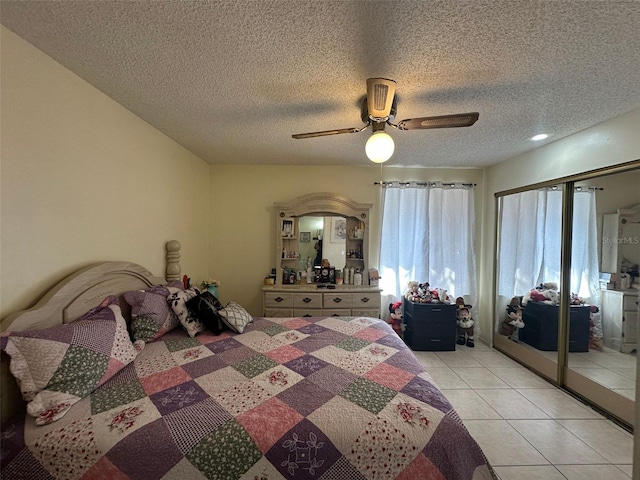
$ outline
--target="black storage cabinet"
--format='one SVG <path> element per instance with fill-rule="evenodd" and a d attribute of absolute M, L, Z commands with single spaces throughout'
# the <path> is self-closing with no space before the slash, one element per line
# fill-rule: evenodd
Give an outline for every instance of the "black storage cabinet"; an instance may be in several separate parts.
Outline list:
<path fill-rule="evenodd" d="M 532 346 L 541 351 L 557 351 L 559 306 L 537 302 L 529 301 L 523 311 L 523 320 L 525 327 L 519 330 L 519 340 Z M 590 306 L 570 306 L 569 335 L 569 352 L 588 352 L 589 346 L 590 318 Z"/>
<path fill-rule="evenodd" d="M 403 299 L 403 315 L 406 326 L 403 337 L 408 346 L 414 351 L 455 351 L 456 331 L 456 306 L 438 303 L 416 303 Z"/>

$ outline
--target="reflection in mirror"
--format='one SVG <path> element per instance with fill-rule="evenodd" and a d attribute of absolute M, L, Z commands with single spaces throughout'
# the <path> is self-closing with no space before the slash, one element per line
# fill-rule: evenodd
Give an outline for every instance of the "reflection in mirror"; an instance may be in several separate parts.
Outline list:
<path fill-rule="evenodd" d="M 571 286 L 577 297 L 575 303 L 582 301 L 591 308 L 588 349 L 569 353 L 569 368 L 574 372 L 625 398 L 635 400 L 637 340 L 639 316 L 638 295 L 640 284 L 638 269 L 640 261 L 640 194 L 637 187 L 640 176 L 640 170 L 599 177 L 578 184 L 574 196 L 574 209 L 571 270 Z"/>
<path fill-rule="evenodd" d="M 338 216 L 315 216 L 308 215 L 299 217 L 299 231 L 301 232 L 300 251 L 300 261 L 306 263 L 308 257 L 314 266 L 319 265 L 322 259 L 328 260 L 330 265 L 340 269 L 345 265 L 346 238 L 346 218 Z M 309 233 L 309 242 L 303 237 L 303 233 Z M 344 231 L 339 227 L 344 226 Z M 331 230 L 333 226 L 335 231 Z"/>
<path fill-rule="evenodd" d="M 496 320 L 496 333 L 517 343 L 519 347 L 515 353 L 525 354 L 521 349 L 535 350 L 538 354 L 555 362 L 557 357 L 559 298 L 562 205 L 562 190 L 557 187 L 549 187 L 504 196 L 499 199 Z M 535 365 L 530 365 L 539 370 Z"/>

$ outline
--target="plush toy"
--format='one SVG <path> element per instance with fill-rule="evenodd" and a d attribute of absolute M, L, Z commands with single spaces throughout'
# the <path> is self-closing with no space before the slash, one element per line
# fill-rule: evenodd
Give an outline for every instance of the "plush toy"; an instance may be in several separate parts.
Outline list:
<path fill-rule="evenodd" d="M 522 308 L 519 297 L 513 297 L 507 307 L 507 314 L 502 324 L 502 325 L 500 334 L 506 336 L 517 343 L 518 337 L 518 329 L 522 328 L 525 326 L 522 320 Z"/>
<path fill-rule="evenodd" d="M 437 288 L 431 291 L 432 303 L 438 303 L 451 304 L 453 299 L 447 294 L 447 290 L 441 288 Z"/>
<path fill-rule="evenodd" d="M 598 328 L 595 321 L 595 315 L 599 313 L 599 308 L 595 305 L 590 305 L 590 320 L 589 343 L 589 348 L 592 349 L 602 351 L 604 350 L 603 345 L 603 341 L 601 329 Z"/>
<path fill-rule="evenodd" d="M 432 299 L 431 291 L 429 289 L 430 284 L 428 283 L 429 282 L 419 283 L 418 288 L 419 298 L 420 303 L 431 303 Z"/>
<path fill-rule="evenodd" d="M 405 294 L 405 298 L 410 301 L 417 302 L 419 298 L 419 285 L 417 281 L 409 281 L 408 284 L 408 288 Z"/>
<path fill-rule="evenodd" d="M 472 348 L 474 347 L 474 321 L 471 316 L 470 310 L 473 306 L 466 304 L 463 297 L 458 297 L 456 300 L 456 304 L 457 308 L 456 313 L 458 338 L 456 342 L 459 345 L 465 345 Z M 464 341 L 466 336 L 466 342 Z"/>
<path fill-rule="evenodd" d="M 559 301 L 558 285 L 554 282 L 545 282 L 532 289 L 523 296 L 522 305 L 526 305 L 530 300 L 553 305 L 557 305 Z"/>
<path fill-rule="evenodd" d="M 388 322 L 392 327 L 394 331 L 398 334 L 398 336 L 402 337 L 402 302 L 398 301 L 389 305 L 390 317 Z"/>

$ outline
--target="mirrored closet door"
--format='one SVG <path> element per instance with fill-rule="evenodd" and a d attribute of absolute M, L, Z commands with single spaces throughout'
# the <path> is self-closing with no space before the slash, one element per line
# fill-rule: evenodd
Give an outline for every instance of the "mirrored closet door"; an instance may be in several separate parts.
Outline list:
<path fill-rule="evenodd" d="M 560 277 L 563 189 L 554 185 L 505 195 L 498 199 L 498 222 L 496 302 L 494 345 L 549 379 L 557 382 L 558 331 L 559 307 L 558 285 Z"/>
<path fill-rule="evenodd" d="M 566 387 L 591 401 L 627 424 L 632 424 L 635 408 L 636 378 L 640 280 L 638 273 L 640 257 L 640 170 L 595 177 L 574 183 L 570 275 L 571 306 L 570 335 L 580 344 L 569 350 L 565 381 Z"/>
<path fill-rule="evenodd" d="M 640 316 L 639 295 L 640 230 L 640 170 L 635 163 L 634 168 L 624 167 L 583 174 L 563 183 L 538 185 L 497 195 L 495 314 L 494 346 L 551 381 L 582 397 L 630 427 L 634 424 L 637 365 L 637 350 Z"/>

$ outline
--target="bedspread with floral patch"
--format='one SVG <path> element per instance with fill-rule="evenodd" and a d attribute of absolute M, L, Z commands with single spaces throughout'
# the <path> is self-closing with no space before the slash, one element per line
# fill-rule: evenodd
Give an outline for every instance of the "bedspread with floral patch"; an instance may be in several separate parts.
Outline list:
<path fill-rule="evenodd" d="M 31 417 L 2 427 L 1 471 L 3 479 L 202 479 L 294 480 L 299 479 L 340 480 L 494 479 L 486 458 L 440 390 L 409 349 L 385 321 L 366 317 L 332 317 L 328 318 L 256 318 L 241 335 L 228 332 L 215 336 L 203 332 L 194 338 L 177 329 L 148 344 L 133 362 L 73 407 L 65 417 L 49 425 L 36 426 Z"/>

